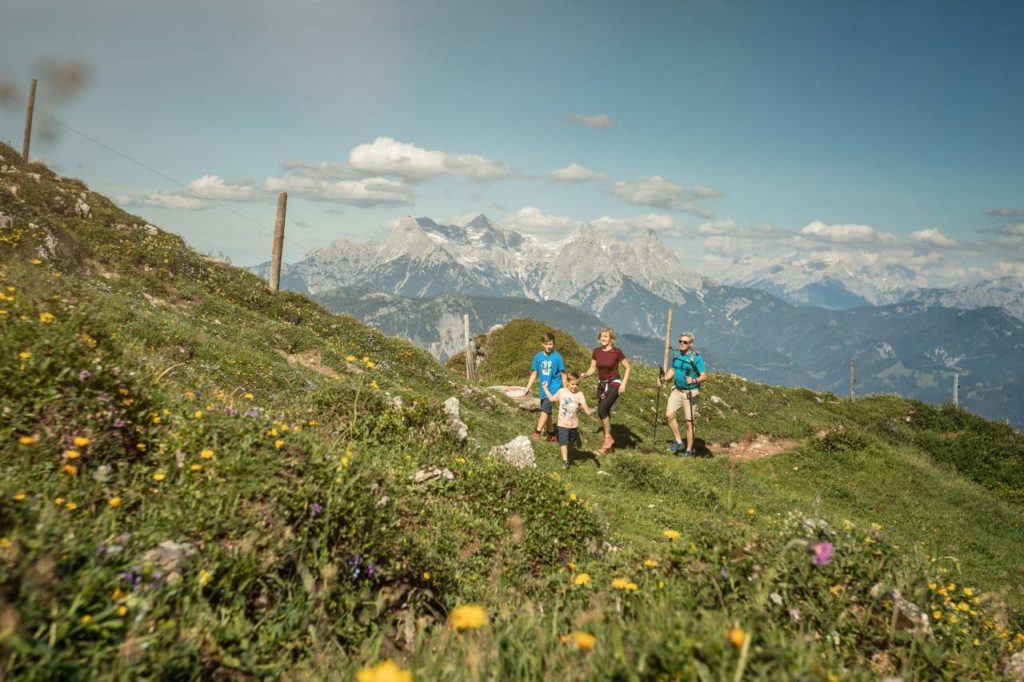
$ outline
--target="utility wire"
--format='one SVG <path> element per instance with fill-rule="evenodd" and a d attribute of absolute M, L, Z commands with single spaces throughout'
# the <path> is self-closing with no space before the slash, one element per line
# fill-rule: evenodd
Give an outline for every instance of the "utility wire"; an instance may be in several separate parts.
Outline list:
<path fill-rule="evenodd" d="M 192 196 L 231 213 L 258 227 L 266 234 L 272 236 L 274 231 L 265 225 L 234 209 L 199 193 L 172 177 L 90 135 L 75 128 L 52 115 L 37 109 L 35 113 L 48 119 L 60 126 L 86 139 L 118 156 L 172 183 Z M 313 249 L 292 239 L 286 235 L 284 239 L 293 245 L 303 249 L 309 254 Z M 10 95 L 10 98 L 18 101 L 27 106 L 28 102 L 15 95 Z"/>

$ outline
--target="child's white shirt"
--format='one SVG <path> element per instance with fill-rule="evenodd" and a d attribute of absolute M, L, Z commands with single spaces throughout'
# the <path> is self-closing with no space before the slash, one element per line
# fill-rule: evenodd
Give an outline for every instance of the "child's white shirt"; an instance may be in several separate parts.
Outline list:
<path fill-rule="evenodd" d="M 554 396 L 558 405 L 558 416 L 557 423 L 559 427 L 568 428 L 578 428 L 579 421 L 577 413 L 581 406 L 586 410 L 590 410 L 582 391 L 572 392 L 567 388 L 563 386 Z"/>

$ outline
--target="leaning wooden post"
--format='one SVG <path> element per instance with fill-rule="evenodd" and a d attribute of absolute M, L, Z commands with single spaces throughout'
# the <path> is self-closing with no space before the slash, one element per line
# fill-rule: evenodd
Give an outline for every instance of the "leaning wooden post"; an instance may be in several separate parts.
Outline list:
<path fill-rule="evenodd" d="M 852 356 L 850 360 L 850 401 L 854 403 L 855 399 L 856 373 L 856 365 L 855 356 Z"/>
<path fill-rule="evenodd" d="M 26 164 L 30 161 L 29 157 L 34 109 L 37 80 L 32 78 L 26 114 L 26 118 L 23 142 L 23 159 Z"/>
<path fill-rule="evenodd" d="M 286 215 L 287 193 L 282 191 L 278 196 L 277 213 L 273 242 L 272 259 L 269 286 L 272 291 L 278 292 L 280 288 L 280 276 Z"/>
<path fill-rule="evenodd" d="M 954 373 L 953 378 L 953 385 L 952 400 L 954 408 L 958 407 L 958 400 L 959 378 L 959 373 Z"/>
<path fill-rule="evenodd" d="M 468 382 L 475 383 L 475 354 L 472 342 L 470 336 L 470 326 L 468 312 L 464 316 L 465 357 L 466 355 L 466 377 Z"/>
<path fill-rule="evenodd" d="M 673 308 L 670 306 L 668 310 L 666 331 L 664 348 L 663 361 L 659 377 L 655 411 L 653 417 L 652 446 L 656 441 L 656 435 L 659 418 L 660 405 L 661 383 L 661 378 L 667 373 L 669 365 L 669 356 L 671 341 Z"/>

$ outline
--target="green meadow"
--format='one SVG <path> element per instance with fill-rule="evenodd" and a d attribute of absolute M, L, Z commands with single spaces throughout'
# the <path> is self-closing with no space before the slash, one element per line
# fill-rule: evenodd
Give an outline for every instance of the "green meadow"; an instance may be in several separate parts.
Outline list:
<path fill-rule="evenodd" d="M 638 366 L 613 416 L 617 448 L 598 457 L 598 423 L 583 416 L 584 447 L 563 472 L 555 444 L 534 443 L 537 467 L 516 469 L 488 452 L 532 430 L 534 415 L 486 386 L 525 382 L 543 324 L 518 319 L 482 341 L 488 350 L 473 386 L 421 350 L 291 293 L 272 294 L 256 276 L 188 249 L 181 239 L 121 210 L 77 180 L 60 178 L 39 164 L 21 165 L 13 148 L 0 149 L 0 382 L 0 676 L 15 679 L 610 679 L 990 679 L 1003 677 L 1024 646 L 1024 436 L 1010 428 L 957 410 L 883 395 L 850 402 L 802 389 L 771 387 L 715 373 L 701 396 L 698 460 L 681 460 L 667 454 L 668 427 L 656 424 L 656 368 Z M 570 368 L 585 369 L 589 351 L 554 329 Z M 463 442 L 441 405 L 456 396 L 470 436 Z"/>

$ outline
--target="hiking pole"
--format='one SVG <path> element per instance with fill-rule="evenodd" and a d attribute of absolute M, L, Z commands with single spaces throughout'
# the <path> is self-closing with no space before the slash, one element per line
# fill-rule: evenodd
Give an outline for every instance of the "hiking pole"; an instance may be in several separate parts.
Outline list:
<path fill-rule="evenodd" d="M 668 309 L 667 324 L 664 348 L 663 362 L 658 382 L 658 389 L 656 403 L 656 408 L 654 412 L 652 435 L 652 446 L 656 441 L 656 436 L 660 407 L 660 397 L 662 385 L 662 379 L 667 372 L 668 368 L 668 362 L 672 324 L 672 320 L 673 310 L 671 306 Z"/>

